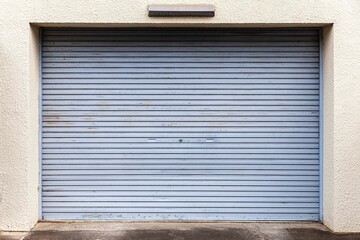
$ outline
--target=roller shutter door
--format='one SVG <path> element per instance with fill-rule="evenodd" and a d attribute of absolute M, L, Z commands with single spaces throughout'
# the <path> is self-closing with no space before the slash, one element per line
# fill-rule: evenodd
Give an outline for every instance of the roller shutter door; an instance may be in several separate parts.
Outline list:
<path fill-rule="evenodd" d="M 123 219 L 156 220 L 178 219 L 189 220 L 317 220 L 319 216 L 319 37 L 317 29 L 85 29 L 44 29 L 42 40 L 42 211 L 44 219 Z"/>

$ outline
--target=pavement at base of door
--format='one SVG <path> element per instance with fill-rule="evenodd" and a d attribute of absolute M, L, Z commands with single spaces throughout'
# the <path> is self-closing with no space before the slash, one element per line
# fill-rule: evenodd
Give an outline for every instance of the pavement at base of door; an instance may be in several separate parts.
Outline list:
<path fill-rule="evenodd" d="M 119 222 L 113 221 L 105 222 L 83 221 L 69 222 L 40 222 L 29 232 L 0 232 L 0 240 L 103 240 L 216 240 L 310 240 L 360 240 L 360 234 L 349 233 L 341 234 L 337 234 L 333 233 L 323 225 L 319 223 L 309 222 L 254 222 L 250 223 L 236 222 L 140 222 Z"/>

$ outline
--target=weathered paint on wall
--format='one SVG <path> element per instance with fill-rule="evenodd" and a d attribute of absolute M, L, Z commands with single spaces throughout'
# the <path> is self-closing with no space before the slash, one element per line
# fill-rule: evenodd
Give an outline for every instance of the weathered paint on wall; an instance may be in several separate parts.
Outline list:
<path fill-rule="evenodd" d="M 359 159 L 360 153 L 360 96 L 359 66 L 360 52 L 355 50 L 360 49 L 360 2 L 356 0 L 337 1 L 333 0 L 310 0 L 296 1 L 274 0 L 211 0 L 207 1 L 193 0 L 173 0 L 172 3 L 213 4 L 216 8 L 216 16 L 212 18 L 148 18 L 146 10 L 148 4 L 167 4 L 166 0 L 107 1 L 33 0 L 18 0 L 10 1 L 2 0 L 0 11 L 0 104 L 1 113 L 0 178 L 0 230 L 29 230 L 38 219 L 38 95 L 37 49 L 38 45 L 37 26 L 89 26 L 93 27 L 156 26 L 217 26 L 222 27 L 231 26 L 235 27 L 328 26 L 324 32 L 324 145 L 324 223 L 332 229 L 339 232 L 360 231 L 360 163 Z"/>

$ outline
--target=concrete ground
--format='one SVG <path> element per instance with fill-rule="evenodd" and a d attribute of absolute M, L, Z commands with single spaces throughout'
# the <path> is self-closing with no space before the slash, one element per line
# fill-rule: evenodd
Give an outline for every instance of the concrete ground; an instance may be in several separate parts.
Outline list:
<path fill-rule="evenodd" d="M 6 232 L 0 233 L 0 240 L 103 240 L 203 240 L 288 240 L 350 240 L 360 239 L 360 234 L 333 234 L 324 226 L 318 223 L 303 222 L 281 223 L 260 222 L 246 223 L 223 223 L 215 222 L 205 223 L 197 222 L 193 223 L 179 222 L 40 222 L 29 232 Z"/>

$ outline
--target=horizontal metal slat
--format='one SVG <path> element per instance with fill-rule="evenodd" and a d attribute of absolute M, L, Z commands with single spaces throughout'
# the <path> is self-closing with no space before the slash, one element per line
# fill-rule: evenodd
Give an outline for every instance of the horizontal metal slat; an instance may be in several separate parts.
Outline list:
<path fill-rule="evenodd" d="M 152 57 L 165 58 L 169 57 L 176 58 L 189 57 L 193 58 L 198 56 L 203 58 L 206 57 L 210 58 L 215 57 L 281 57 L 285 58 L 290 57 L 319 57 L 319 53 L 315 51 L 305 52 L 297 51 L 289 52 L 280 52 L 276 51 L 260 52 L 253 51 L 231 52 L 211 52 L 207 51 L 201 52 L 89 52 L 67 51 L 68 52 L 62 51 L 64 52 L 43 52 L 42 55 L 44 57 L 116 57 L 131 58 L 129 57 L 140 58 Z"/>
<path fill-rule="evenodd" d="M 126 47 L 265 47 L 269 46 L 278 47 L 318 47 L 320 43 L 312 41 L 292 42 L 236 42 L 238 41 L 232 42 L 143 42 L 139 41 L 133 42 L 120 42 L 116 41 L 94 42 L 89 41 L 87 42 L 75 42 L 71 41 L 67 42 L 61 41 L 44 41 L 43 44 L 44 47 L 121 47 L 119 46 Z"/>
<path fill-rule="evenodd" d="M 146 95 L 202 95 L 200 94 L 209 95 L 272 95 L 274 94 L 279 95 L 283 94 L 286 95 L 294 94 L 299 95 L 318 95 L 320 90 L 304 89 L 297 90 L 285 89 L 287 90 L 281 89 L 277 90 L 273 89 L 247 89 L 225 90 L 218 89 L 214 90 L 198 89 L 196 91 L 193 89 L 173 90 L 169 89 L 155 90 L 150 89 L 134 90 L 128 89 L 120 90 L 105 89 L 107 90 L 95 89 L 90 89 L 78 90 L 74 89 L 62 90 L 50 90 L 46 89 L 42 91 L 44 95 L 63 95 L 61 94 L 70 95 L 98 95 L 96 94 L 110 95 L 114 94 L 115 95 L 141 95 L 146 98 L 145 94 Z"/>
<path fill-rule="evenodd" d="M 292 220 L 299 220 L 303 221 L 305 220 L 318 221 L 319 219 L 318 213 L 303 213 L 299 214 L 289 213 L 280 213 L 282 214 L 274 213 L 245 213 L 221 213 L 223 214 L 215 213 L 206 213 L 203 212 L 199 213 L 181 213 L 181 219 L 186 220 L 252 220 L 274 220 L 278 221 L 281 220 L 285 221 Z M 54 213 L 44 213 L 43 216 L 47 219 L 77 219 L 82 220 L 87 219 L 91 220 L 95 218 L 96 219 L 123 219 L 134 220 L 139 219 L 139 213 L 120 213 L 116 214 L 112 213 L 67 213 L 58 212 Z M 160 219 L 165 220 L 179 220 L 179 213 L 174 214 L 168 213 L 145 213 L 141 214 L 141 218 L 148 220 L 156 220 Z"/>
<path fill-rule="evenodd" d="M 260 169 L 262 170 L 185 170 L 124 170 L 103 170 L 99 171 L 95 170 L 43 170 L 43 175 L 105 175 L 109 174 L 112 175 L 140 175 L 144 174 L 155 175 L 169 175 L 173 174 L 178 175 L 207 175 L 211 174 L 218 175 L 227 174 L 242 175 L 240 174 L 249 175 L 307 175 L 318 176 L 318 170 L 266 170 Z M 251 189 L 247 190 L 251 192 Z"/>
<path fill-rule="evenodd" d="M 115 202 L 78 202 L 44 202 L 44 207 L 54 208 L 58 207 L 85 208 L 91 208 L 95 207 L 104 208 L 110 208 L 114 207 L 125 208 L 146 207 L 151 208 L 159 206 L 159 203 L 143 202 L 133 202 L 129 203 Z M 249 208 L 247 207 L 256 208 L 315 208 L 319 207 L 319 203 L 228 203 L 224 202 L 226 203 L 221 203 L 221 208 Z M 211 203 L 203 202 L 199 203 L 195 202 L 194 203 L 182 202 L 161 202 L 162 208 L 218 208 L 219 208 L 219 203 Z"/>
<path fill-rule="evenodd" d="M 181 191 L 177 192 L 159 191 L 151 191 L 153 190 L 145 191 L 102 191 L 91 190 L 87 191 L 47 191 L 42 193 L 46 197 L 52 196 L 53 197 L 67 197 L 65 196 L 73 197 L 77 196 L 88 197 L 125 197 L 186 197 L 256 197 L 260 196 L 265 197 L 274 197 L 272 196 L 281 197 L 319 197 L 319 193 L 315 191 L 310 192 L 296 191 L 270 191 L 266 192 L 246 191 L 241 192 L 237 191 L 219 191 L 221 192 L 213 191 Z"/>
<path fill-rule="evenodd" d="M 212 94 L 194 95 L 190 94 L 176 95 L 121 95 L 115 94 L 111 95 L 66 95 L 58 94 L 56 95 L 43 95 L 43 100 L 106 100 L 209 100 L 209 96 Z M 216 100 L 267 100 L 319 100 L 319 95 L 305 94 L 300 94 L 296 95 L 290 94 L 281 94 L 281 95 L 272 93 L 274 94 L 254 95 L 216 95 Z"/>
<path fill-rule="evenodd" d="M 162 57 L 131 58 L 126 58 L 114 56 L 112 57 L 82 56 L 65 56 L 61 57 L 49 56 L 50 57 L 42 56 L 43 63 L 319 63 L 319 56 L 308 57 L 310 56 L 297 56 L 293 56 L 279 57 L 264 56 L 266 57 L 253 56 L 241 57 L 225 57 L 227 56 L 212 58 L 198 56 L 194 57 L 189 56 L 187 57 Z"/>
<path fill-rule="evenodd" d="M 55 177 L 48 176 L 43 180 L 45 185 L 85 185 L 92 186 L 92 184 L 105 186 L 108 185 L 118 185 L 120 186 L 126 184 L 144 186 L 151 185 L 189 185 L 193 186 L 200 185 L 246 185 L 256 185 L 265 186 L 273 184 L 275 185 L 290 186 L 294 185 L 303 186 L 319 186 L 318 181 L 320 176 L 314 175 L 306 175 L 302 176 L 292 175 L 269 176 L 259 179 L 259 177 L 232 175 L 221 175 L 215 174 L 191 176 L 177 175 L 145 175 L 135 176 L 131 175 L 119 176 L 105 176 L 93 175 L 79 176 L 63 175 Z"/>
<path fill-rule="evenodd" d="M 44 143 L 43 146 L 44 149 L 68 149 L 72 148 L 77 149 L 89 149 L 93 148 L 112 149 L 135 148 L 141 149 L 158 148 L 185 148 L 189 149 L 198 148 L 208 149 L 208 148 L 231 149 L 241 149 L 246 148 L 250 149 L 252 148 L 269 149 L 274 148 L 279 149 L 283 149 L 287 148 L 292 149 L 315 149 L 319 148 L 318 143 L 273 143 L 269 142 L 261 143 L 218 143 L 214 142 L 194 143 L 184 143 L 181 138 L 177 142 L 169 143 L 165 143 L 147 142 L 139 144 L 140 143 Z"/>
<path fill-rule="evenodd" d="M 87 164 L 77 164 L 79 165 L 72 164 L 68 165 L 64 164 L 55 165 L 51 165 L 43 164 L 43 170 L 101 170 L 230 170 L 248 170 L 266 170 L 270 169 L 279 170 L 317 170 L 319 169 L 317 164 L 311 165 L 297 165 L 299 166 L 291 165 L 251 165 L 253 164 L 245 165 L 239 165 L 235 164 L 231 165 L 211 164 L 180 164 L 172 164 L 165 163 L 161 164 L 153 165 L 149 164 L 145 165 L 135 164 L 115 164 L 99 165 L 99 166 Z M 170 182 L 167 183 L 170 184 Z"/>
<path fill-rule="evenodd" d="M 171 126 L 178 127 L 212 127 L 216 126 L 227 127 L 245 127 L 243 126 L 254 127 L 256 126 L 261 127 L 318 127 L 319 123 L 315 121 L 313 122 L 236 122 L 232 121 L 220 122 L 215 121 L 207 122 L 170 122 L 163 121 L 159 122 L 132 122 L 132 127 L 167 127 Z M 128 127 L 130 123 L 126 122 L 97 122 L 93 121 L 89 122 L 66 122 L 57 122 L 52 121 L 48 122 L 43 122 L 43 127 L 65 127 L 69 126 L 76 127 Z"/>
<path fill-rule="evenodd" d="M 140 208 L 136 207 L 132 208 L 125 207 L 125 208 L 118 207 L 114 208 L 101 208 L 81 207 L 75 208 L 67 207 L 55 207 L 51 208 L 49 207 L 44 209 L 44 212 L 50 212 L 70 213 L 74 212 L 95 213 L 202 213 L 206 212 L 215 213 L 232 213 L 230 214 L 239 213 L 294 213 L 318 213 L 318 207 L 308 208 L 253 208 L 219 208 L 170 208 L 163 207 L 153 208 Z"/>
<path fill-rule="evenodd" d="M 259 36 L 266 35 L 289 35 L 293 36 L 304 35 L 311 35 L 318 36 L 318 30 L 310 28 L 282 28 L 272 29 L 266 28 L 258 29 L 246 28 L 242 29 L 238 28 L 173 28 L 126 28 L 122 29 L 116 28 L 111 29 L 107 28 L 61 28 L 44 28 L 44 36 L 53 35 L 59 36 L 63 36 L 86 35 L 108 35 L 112 36 L 116 35 L 135 36 L 162 35 L 166 36 L 173 35 L 178 35 L 182 36 L 187 35 L 193 36 L 200 35 L 200 36 L 207 35 L 223 35 L 221 36 L 234 35 L 238 36 L 247 35 L 255 35 Z"/>
<path fill-rule="evenodd" d="M 175 75 L 180 74 L 189 75 L 193 74 L 196 76 L 200 74 L 204 74 L 209 75 L 209 73 L 218 75 L 220 74 L 224 75 L 244 73 L 263 74 L 265 73 L 270 74 L 302 74 L 319 73 L 319 68 L 274 68 L 270 69 L 259 66 L 258 67 L 246 68 L 224 68 L 220 67 L 204 68 L 151 68 L 133 68 L 129 67 L 125 68 L 80 68 L 44 68 L 42 69 L 44 76 L 51 76 L 51 74 L 92 74 L 90 75 L 98 74 L 135 74 L 139 75 L 144 76 L 144 74 L 150 74 L 154 75 L 159 74 L 164 74 Z"/>
<path fill-rule="evenodd" d="M 205 133 L 207 134 L 199 133 L 155 133 L 157 134 L 149 133 L 63 133 L 43 133 L 43 138 L 72 138 L 76 137 L 80 139 L 85 138 L 91 138 L 89 139 L 98 138 L 137 138 L 141 137 L 154 138 L 164 138 L 168 137 L 177 138 L 214 138 L 218 137 L 225 138 L 248 138 L 246 137 L 255 138 L 259 137 L 261 138 L 272 137 L 287 138 L 285 137 L 298 138 L 318 138 L 320 133 L 312 133 L 308 132 L 302 133 L 220 133 Z"/>
<path fill-rule="evenodd" d="M 227 174 L 199 174 L 195 175 L 173 174 L 168 175 L 164 174 L 160 175 L 151 175 L 147 174 L 137 175 L 130 174 L 126 175 L 100 175 L 102 174 L 74 175 L 69 174 L 67 175 L 43 175 L 43 181 L 81 181 L 79 180 L 88 181 L 94 181 L 111 180 L 115 181 L 140 180 L 154 181 L 156 180 L 165 182 L 178 180 L 179 181 L 185 180 L 190 181 L 231 181 L 258 181 L 260 175 L 262 180 L 265 181 L 315 181 L 319 180 L 319 175 L 290 175 L 292 174 L 284 175 L 261 175 L 261 174 L 256 175 L 241 175 L 237 174 L 233 175 Z"/>
<path fill-rule="evenodd" d="M 65 100 L 61 99 L 59 100 L 43 100 L 43 106 L 94 106 L 92 105 L 101 106 L 165 106 L 319 106 L 319 100 L 285 100 L 281 101 L 277 100 L 216 100 L 155 100 L 148 101 L 144 100 L 82 100 Z"/>
<path fill-rule="evenodd" d="M 150 105 L 138 106 L 109 106 L 103 105 L 99 106 L 95 105 L 96 106 L 43 106 L 43 112 L 50 111 L 218 111 L 222 112 L 227 111 L 280 111 L 318 111 L 320 106 L 154 106 Z"/>
<path fill-rule="evenodd" d="M 285 138 L 275 137 L 268 137 L 248 138 L 244 137 L 232 138 L 223 138 L 218 136 L 214 138 L 199 137 L 197 138 L 188 138 L 182 139 L 184 143 L 230 143 L 234 144 L 239 143 L 287 143 L 291 144 L 300 143 L 313 143 L 318 144 L 319 139 L 315 137 L 303 138 L 298 138 L 290 137 L 292 138 L 283 137 Z M 145 138 L 147 137 L 139 138 L 124 138 L 126 137 L 118 138 L 113 137 L 109 138 L 60 138 L 54 138 L 44 137 L 42 140 L 43 143 L 51 143 L 53 144 L 58 143 L 62 144 L 63 143 L 151 143 L 155 142 L 160 143 L 179 143 L 179 138 L 172 137 L 168 136 L 169 137 L 157 138 Z"/>
<path fill-rule="evenodd" d="M 222 117 L 228 116 L 229 117 L 245 117 L 268 116 L 266 117 L 276 116 L 289 117 L 294 116 L 315 117 L 319 115 L 319 112 L 314 110 L 302 111 L 285 111 L 287 110 L 279 111 L 274 110 L 272 111 L 262 111 L 258 110 L 250 111 L 251 110 L 243 111 L 213 111 L 209 110 L 199 111 L 188 111 L 184 110 L 174 111 L 125 111 L 109 111 L 105 110 L 101 111 L 44 111 L 42 116 L 54 116 L 58 117 L 65 116 L 83 116 L 81 117 L 89 116 L 93 117 L 100 116 L 108 116 L 127 117 L 142 116 L 146 117 L 153 116 L 154 120 L 160 116 L 176 116 L 209 117 L 213 116 Z"/>
<path fill-rule="evenodd" d="M 319 199 L 318 197 L 275 197 L 271 196 L 261 197 L 246 197 L 244 196 L 240 198 L 238 197 L 208 197 L 210 196 L 204 197 L 195 196 L 193 197 L 179 197 L 181 196 L 173 197 L 141 197 L 143 198 L 135 197 L 126 197 L 122 196 L 118 197 L 100 197 L 92 198 L 80 196 L 76 197 L 44 197 L 43 202 L 49 204 L 53 202 L 59 202 L 63 203 L 70 202 L 92 202 L 96 203 L 111 202 L 115 202 L 119 203 L 124 202 L 157 202 L 161 204 L 163 203 L 180 202 L 188 202 L 192 203 L 201 202 L 214 203 L 219 204 L 219 202 L 226 202 L 247 203 L 245 204 L 254 203 L 305 203 L 318 203 Z"/>
<path fill-rule="evenodd" d="M 307 148 L 301 149 L 277 148 L 264 148 L 260 147 L 256 148 L 218 148 L 214 147 L 210 148 L 183 148 L 152 148 L 148 149 L 142 148 L 111 148 L 107 149 L 101 148 L 95 148 L 85 149 L 81 148 L 77 149 L 68 148 L 56 149 L 43 149 L 44 154 L 50 153 L 75 154 L 87 153 L 85 154 L 132 154 L 130 153 L 139 154 L 167 154 L 171 153 L 173 154 L 177 153 L 181 154 L 204 154 L 208 153 L 237 154 L 244 154 L 248 153 L 255 154 L 280 153 L 285 154 L 289 153 L 290 154 L 300 153 L 307 154 L 316 154 L 320 153 L 318 149 L 311 149 Z"/>
<path fill-rule="evenodd" d="M 320 64 L 316 62 L 305 63 L 301 63 L 285 62 L 275 63 L 277 62 L 267 63 L 233 63 L 221 62 L 213 63 L 209 62 L 201 63 L 202 62 L 183 63 L 175 62 L 177 63 L 165 62 L 160 64 L 154 60 L 154 62 L 148 63 L 149 62 L 144 62 L 116 63 L 89 62 L 79 63 L 72 63 L 68 62 L 60 63 L 49 63 L 45 62 L 42 66 L 43 69 L 58 68 L 130 68 L 169 68 L 184 68 L 188 69 L 197 68 L 210 68 L 214 67 L 231 68 L 251 68 L 249 67 L 276 68 L 317 68 Z"/>
<path fill-rule="evenodd" d="M 292 42 L 290 41 L 299 42 L 318 41 L 319 37 L 315 34 L 303 35 L 302 36 L 296 35 L 289 35 L 291 34 L 283 35 L 270 34 L 265 37 L 257 33 L 252 35 L 248 34 L 242 35 L 238 33 L 224 37 L 224 33 L 220 34 L 216 34 L 212 36 L 205 33 L 196 36 L 194 32 L 190 32 L 189 34 L 185 35 L 176 34 L 172 33 L 171 35 L 161 34 L 157 36 L 153 33 L 150 35 L 143 36 L 139 40 L 139 34 L 133 35 L 114 35 L 114 33 L 109 35 L 99 34 L 100 35 L 92 34 L 89 40 L 89 36 L 83 35 L 71 35 L 67 36 L 57 35 L 49 36 L 44 33 L 43 38 L 43 42 L 52 41 L 68 41 L 75 42 L 80 41 L 91 42 L 95 42 L 99 41 L 103 42 L 107 41 L 128 42 L 134 42 L 138 41 L 145 42 L 212 42 L 250 42 L 254 41 L 259 42 L 277 42 L 281 41 Z"/>
<path fill-rule="evenodd" d="M 157 85 L 167 84 L 167 86 L 171 84 L 173 85 L 182 84 L 182 86 L 186 86 L 189 84 L 192 86 L 201 86 L 226 85 L 232 84 L 231 85 L 240 87 L 244 84 L 260 85 L 267 86 L 267 85 L 274 86 L 272 85 L 279 86 L 286 84 L 295 85 L 312 84 L 319 85 L 319 79 L 260 79 L 262 78 L 256 79 L 203 79 L 205 78 L 197 79 L 145 79 L 104 79 L 82 79 L 76 78 L 74 79 L 43 79 L 43 84 L 54 84 L 52 85 L 61 84 L 120 84 L 121 87 L 127 84 L 134 86 L 139 86 L 139 84 L 152 84 L 150 85 L 159 84 Z M 209 100 L 215 100 L 214 98 Z"/>
<path fill-rule="evenodd" d="M 228 29 L 223 29 L 216 31 L 202 28 L 198 30 L 190 29 L 186 29 L 182 30 L 178 29 L 174 30 L 166 29 L 151 30 L 145 29 L 141 29 L 125 31 L 119 29 L 115 29 L 107 31 L 103 31 L 96 29 L 92 29 L 87 32 L 82 29 L 75 30 L 71 30 L 59 32 L 49 32 L 45 31 L 43 34 L 45 42 L 47 37 L 56 37 L 60 40 L 60 37 L 68 38 L 73 41 L 75 36 L 78 37 L 87 37 L 88 42 L 95 39 L 94 37 L 114 38 L 124 38 L 128 37 L 132 39 L 128 42 L 141 42 L 143 39 L 145 43 L 148 39 L 153 38 L 171 39 L 171 40 L 176 38 L 179 42 L 183 42 L 183 40 L 200 39 L 200 42 L 207 42 L 201 39 L 210 39 L 222 37 L 222 41 L 216 41 L 219 42 L 227 42 L 226 40 L 232 37 L 235 37 L 245 39 L 246 37 L 257 38 L 261 40 L 275 38 L 287 38 L 289 37 L 296 38 L 300 41 L 304 37 L 311 37 L 318 38 L 318 31 L 314 29 L 313 30 L 295 31 L 287 30 L 289 31 L 270 30 L 266 31 L 262 29 L 257 29 L 256 31 L 252 31 L 241 29 L 232 30 Z M 136 37 L 136 41 L 132 40 Z M 153 42 L 159 42 L 158 40 Z"/>
<path fill-rule="evenodd" d="M 136 73 L 120 73 L 122 72 L 114 73 L 85 73 L 87 72 L 79 73 L 44 73 L 43 76 L 44 79 L 52 79 L 83 78 L 97 79 L 101 78 L 106 79 L 122 78 L 129 79 L 137 79 L 152 78 L 156 79 L 160 78 L 169 79 L 199 79 L 203 78 L 208 79 L 217 79 L 221 78 L 226 79 L 240 79 L 245 78 L 249 79 L 256 78 L 267 78 L 272 79 L 276 78 L 281 79 L 287 79 L 291 78 L 296 79 L 302 79 L 306 78 L 315 79 L 319 78 L 319 73 L 307 72 L 273 72 L 275 73 L 267 72 L 258 72 L 248 71 L 250 72 L 232 73 L 225 73 L 221 72 L 217 73 L 209 73 L 205 72 L 199 73 L 158 73 L 146 73 L 142 72 Z"/>
<path fill-rule="evenodd" d="M 45 117 L 43 122 L 50 126 L 63 123 L 67 126 L 81 122 L 79 125 L 96 125 L 102 123 L 106 126 L 105 122 L 112 125 L 112 121 L 121 126 L 122 122 L 133 122 L 135 127 L 137 123 L 146 122 L 150 125 L 165 123 L 173 124 L 174 126 L 184 124 L 184 125 L 193 123 L 199 126 L 201 121 L 205 125 L 210 124 L 212 121 L 214 125 L 218 122 L 222 122 L 223 124 L 232 122 L 238 126 L 269 126 L 273 124 L 284 122 L 284 126 L 293 126 L 303 124 L 311 125 L 317 122 L 318 117 L 299 116 L 293 116 L 289 117 L 285 116 L 253 116 L 247 116 L 243 117 L 239 116 L 232 117 L 220 116 L 214 116 L 212 119 L 211 116 L 197 116 L 179 117 L 177 120 L 176 116 L 165 116 L 161 117 L 143 116 L 132 117 L 120 116 L 94 116 L 88 115 L 83 117 L 79 116 L 60 116 L 52 115 Z M 288 121 L 293 121 L 291 122 L 285 123 Z"/>
<path fill-rule="evenodd" d="M 127 165 L 165 165 L 163 164 L 172 165 L 215 165 L 213 166 L 222 165 L 226 166 L 229 165 L 237 165 L 239 166 L 248 165 L 254 166 L 261 165 L 318 165 L 320 160 L 289 159 L 281 160 L 277 160 L 271 159 L 265 160 L 251 159 L 253 160 L 235 159 L 222 159 L 221 162 L 216 159 L 159 159 L 111 159 L 78 159 L 44 159 L 43 162 L 44 165 L 84 165 L 88 166 L 99 165 L 111 165 L 115 164 L 122 165 L 120 164 Z"/>
<path fill-rule="evenodd" d="M 162 180 L 155 180 L 151 181 L 145 180 L 120 180 L 116 181 L 112 180 L 97 180 L 75 181 L 77 180 L 69 181 L 44 181 L 42 186 L 112 186 L 116 185 L 137 186 L 176 186 L 267 186 L 271 185 L 278 186 L 319 186 L 318 181 L 309 181 L 304 180 L 296 181 L 295 180 L 289 181 L 282 181 L 278 180 L 274 181 L 268 180 L 249 181 L 219 180 L 192 180 L 194 179 L 186 180 L 173 180 L 169 179 L 164 181 Z"/>
<path fill-rule="evenodd" d="M 308 132 L 313 133 L 319 133 L 319 127 L 255 127 L 218 127 L 214 126 L 210 127 L 174 127 L 164 126 L 159 130 L 155 127 L 74 127 L 69 126 L 65 127 L 43 127 L 43 132 L 45 133 L 49 132 L 53 133 L 57 132 L 66 133 L 108 133 L 106 132 L 115 133 L 154 133 L 153 136 L 156 137 L 157 133 L 203 133 L 203 137 L 207 134 L 221 132 L 221 134 L 226 132 L 237 133 L 276 132 L 284 132 L 289 133 L 293 132 L 304 133 Z"/>
<path fill-rule="evenodd" d="M 142 52 L 140 53 L 151 52 L 159 53 L 164 52 L 206 52 L 231 52 L 229 53 L 238 52 L 300 52 L 318 52 L 320 48 L 316 47 L 283 47 L 266 46 L 262 47 L 258 46 L 234 47 L 222 46 L 218 47 L 212 46 L 213 47 L 180 46 L 174 47 L 158 46 L 149 47 L 137 46 L 133 47 L 129 46 L 118 46 L 114 47 L 102 46 L 95 46 L 97 47 L 89 46 L 85 47 L 77 46 L 60 46 L 62 47 L 54 46 L 44 46 L 42 49 L 43 53 L 48 52 Z"/>
<path fill-rule="evenodd" d="M 164 90 L 162 89 L 171 90 L 192 90 L 196 91 L 201 90 L 233 90 L 279 90 L 281 89 L 292 90 L 299 89 L 297 90 L 319 89 L 319 84 L 269 84 L 264 86 L 263 84 L 210 84 L 183 84 L 179 83 L 165 84 L 156 84 L 142 83 L 140 86 L 139 83 L 127 84 L 103 84 L 100 82 L 95 84 L 77 84 L 73 83 L 67 84 L 43 84 L 43 90 L 89 90 L 93 89 L 100 90 L 109 90 L 107 89 L 116 90 Z"/>
<path fill-rule="evenodd" d="M 226 159 L 230 158 L 263 159 L 319 159 L 319 154 L 311 153 L 265 153 L 267 154 L 261 153 L 256 154 L 254 153 L 229 153 L 225 154 L 221 153 L 214 153 L 202 152 L 201 154 L 197 153 L 161 153 L 163 154 L 155 153 L 122 153 L 102 154 L 76 153 L 67 154 L 55 153 L 43 153 L 43 159 L 94 159 L 115 159 L 122 158 L 141 159 L 139 158 L 151 159 L 158 158 L 156 159 L 175 158 L 175 159 L 180 158 L 209 159 L 217 158 Z"/>
<path fill-rule="evenodd" d="M 165 191 L 311 191 L 318 191 L 319 187 L 317 186 L 262 186 L 182 186 L 164 185 L 159 186 L 42 186 L 43 191 L 105 191 Z"/>

